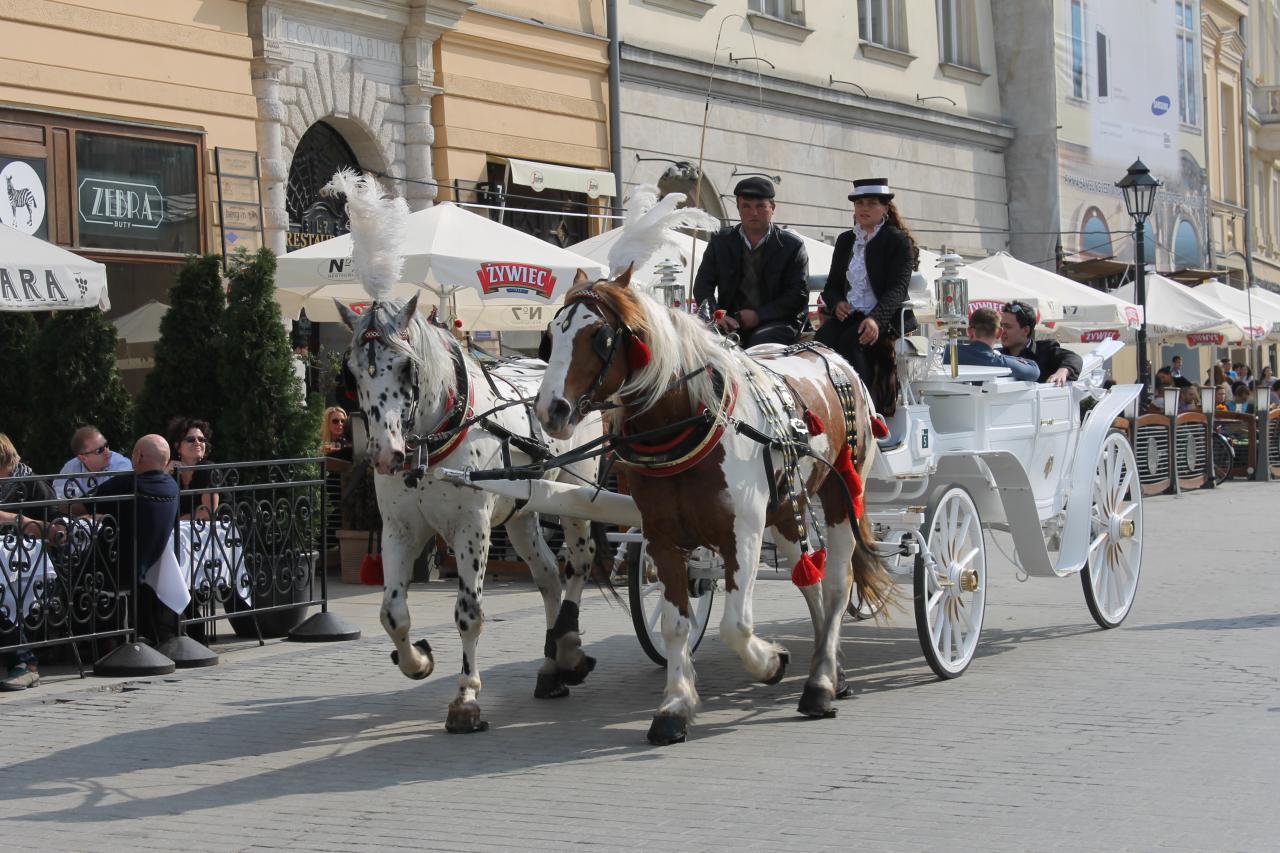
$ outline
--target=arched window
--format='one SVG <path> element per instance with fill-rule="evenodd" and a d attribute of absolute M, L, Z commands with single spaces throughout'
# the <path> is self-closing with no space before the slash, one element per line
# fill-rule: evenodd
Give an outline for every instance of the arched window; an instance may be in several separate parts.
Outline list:
<path fill-rule="evenodd" d="M 317 122 L 306 131 L 299 141 L 291 163 L 286 193 L 286 205 L 290 222 L 290 230 L 330 236 L 348 231 L 344 200 L 336 198 L 320 196 L 319 190 L 327 184 L 338 169 L 345 167 L 359 172 L 361 168 L 355 155 L 340 133 L 324 122 Z"/>
<path fill-rule="evenodd" d="M 1114 254 L 1108 225 L 1100 210 L 1096 207 L 1092 207 L 1086 212 L 1082 226 L 1081 245 L 1081 252 L 1093 254 L 1105 257 L 1109 257 Z"/>
<path fill-rule="evenodd" d="M 1175 231 L 1174 242 L 1175 267 L 1181 269 L 1198 268 L 1201 264 L 1201 252 L 1198 235 L 1194 226 L 1190 221 L 1184 219 L 1180 221 Z"/>

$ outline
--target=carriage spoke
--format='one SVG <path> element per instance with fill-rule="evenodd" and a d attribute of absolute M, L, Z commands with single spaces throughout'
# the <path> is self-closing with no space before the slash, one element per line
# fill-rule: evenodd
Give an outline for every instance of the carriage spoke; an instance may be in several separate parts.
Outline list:
<path fill-rule="evenodd" d="M 955 649 L 955 657 L 961 657 L 964 653 L 964 640 L 961 625 L 961 621 L 958 617 L 959 613 L 956 618 L 952 623 L 952 642 Z"/>
<path fill-rule="evenodd" d="M 1092 561 L 1094 554 L 1098 549 L 1098 548 L 1108 541 L 1109 533 L 1104 529 L 1090 544 L 1088 551 L 1088 559 Z"/>
<path fill-rule="evenodd" d="M 657 605 L 652 610 L 648 617 L 647 626 L 651 634 L 659 631 L 659 626 L 661 614 L 661 604 L 664 596 L 665 588 L 660 584 L 652 584 L 647 588 L 647 593 L 654 595 Z"/>
<path fill-rule="evenodd" d="M 927 613 L 932 614 L 936 611 L 945 594 L 940 588 L 938 591 L 932 594 L 926 606 Z"/>
<path fill-rule="evenodd" d="M 980 553 L 980 549 L 975 547 L 974 547 L 963 556 L 955 561 L 957 565 L 963 568 L 968 566 Z"/>
<path fill-rule="evenodd" d="M 947 622 L 946 610 L 945 606 L 939 609 L 936 620 L 931 626 L 932 643 L 935 649 L 941 650 L 942 645 L 942 634 Z"/>

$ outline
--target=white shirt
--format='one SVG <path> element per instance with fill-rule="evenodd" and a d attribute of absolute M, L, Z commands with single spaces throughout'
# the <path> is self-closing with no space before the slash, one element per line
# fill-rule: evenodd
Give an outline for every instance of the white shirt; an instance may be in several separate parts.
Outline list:
<path fill-rule="evenodd" d="M 105 469 L 99 472 L 88 472 L 78 455 L 67 461 L 59 472 L 61 478 L 54 481 L 53 488 L 57 499 L 78 497 L 95 488 L 100 483 L 119 473 L 133 470 L 130 459 L 114 451 L 109 451 L 108 463 Z"/>
<path fill-rule="evenodd" d="M 867 314 L 876 307 L 878 300 L 870 284 L 866 268 L 865 253 L 867 244 L 877 235 L 884 224 L 883 219 L 869 235 L 858 225 L 853 229 L 854 243 L 847 272 L 849 287 L 846 298 L 853 310 Z"/>

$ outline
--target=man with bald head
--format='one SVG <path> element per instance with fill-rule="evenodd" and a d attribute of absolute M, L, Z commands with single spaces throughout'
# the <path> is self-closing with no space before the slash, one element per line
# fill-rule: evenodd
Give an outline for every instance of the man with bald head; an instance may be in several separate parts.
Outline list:
<path fill-rule="evenodd" d="M 132 584 L 134 576 L 144 577 L 148 569 L 158 562 L 174 531 L 179 507 L 179 489 L 175 478 L 164 471 L 170 459 L 169 444 L 161 435 L 148 434 L 135 441 L 131 456 L 134 471 L 115 476 L 100 485 L 85 497 L 86 501 L 121 496 L 135 496 L 132 501 L 102 501 L 88 507 L 95 515 L 113 517 L 120 533 L 121 585 L 126 588 Z M 167 613 L 157 614 L 158 602 L 149 586 L 140 585 L 139 623 L 143 633 L 158 641 L 165 639 L 156 635 L 156 630 L 166 625 L 165 633 L 173 632 L 172 616 Z M 136 538 L 132 533 L 136 523 Z"/>

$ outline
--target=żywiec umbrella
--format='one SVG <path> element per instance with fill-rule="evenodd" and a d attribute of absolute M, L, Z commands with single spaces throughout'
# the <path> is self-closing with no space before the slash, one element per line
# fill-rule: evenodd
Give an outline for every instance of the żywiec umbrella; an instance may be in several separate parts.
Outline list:
<path fill-rule="evenodd" d="M 50 243 L 0 224 L 0 311 L 35 311 L 91 308 L 110 309 L 105 266 Z"/>
<path fill-rule="evenodd" d="M 1194 290 L 1158 274 L 1149 273 L 1145 277 L 1148 333 L 1153 340 L 1167 342 L 1185 342 L 1188 346 L 1214 345 L 1245 340 L 1246 334 L 1240 323 L 1199 295 Z M 1115 290 L 1115 295 L 1122 299 L 1131 300 L 1135 284 L 1131 282 Z"/>
<path fill-rule="evenodd" d="M 461 319 L 466 328 L 476 330 L 542 329 L 558 307 L 580 268 L 591 278 L 605 277 L 607 267 L 600 263 L 465 210 L 447 201 L 411 214 L 401 250 L 404 260 L 400 283 L 392 294 L 405 299 L 424 288 L 437 297 L 423 302 L 439 304 L 442 317 Z M 359 311 L 369 300 L 351 260 L 352 240 L 347 234 L 278 257 L 277 300 L 287 316 L 296 316 L 303 307 L 312 321 L 339 321 L 334 298 Z"/>

